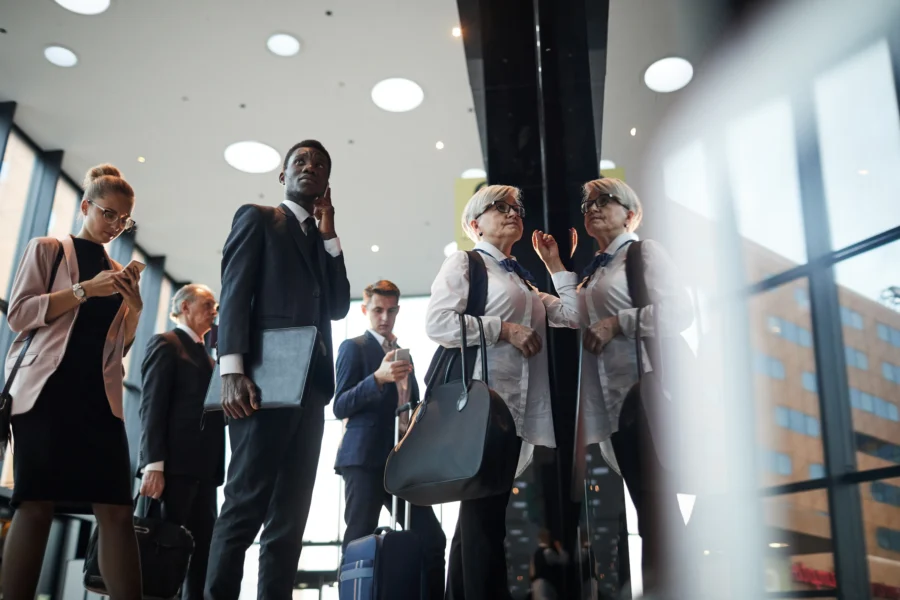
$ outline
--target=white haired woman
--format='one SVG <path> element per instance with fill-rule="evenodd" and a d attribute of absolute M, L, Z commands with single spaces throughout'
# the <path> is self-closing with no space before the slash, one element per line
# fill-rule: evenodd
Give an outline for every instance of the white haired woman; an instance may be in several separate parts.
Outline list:
<path fill-rule="evenodd" d="M 638 378 L 634 337 L 660 337 L 676 335 L 690 326 L 693 319 L 691 304 L 686 288 L 679 283 L 676 267 L 662 246 L 653 240 L 644 241 L 639 248 L 650 305 L 642 310 L 638 332 L 636 308 L 630 294 L 625 268 L 628 246 L 639 239 L 634 232 L 642 222 L 643 210 L 637 194 L 622 180 L 606 178 L 585 183 L 582 207 L 585 229 L 601 249 L 582 275 L 575 306 L 581 317 L 585 352 L 582 358 L 581 411 L 588 444 L 599 443 L 607 460 L 623 477 L 638 513 L 639 531 L 643 541 L 643 565 L 646 589 L 650 591 L 666 571 L 665 529 L 680 518 L 676 495 L 662 494 L 658 485 L 661 467 L 654 451 L 645 415 L 636 395 L 628 395 Z M 556 281 L 565 271 L 551 236 L 537 232 L 535 248 Z M 652 369 L 644 348 L 642 360 L 647 371 Z M 571 295 L 561 295 L 565 303 L 571 302 Z"/>
<path fill-rule="evenodd" d="M 512 414 L 523 450 L 520 465 L 525 464 L 534 445 L 555 447 L 546 351 L 543 342 L 546 326 L 578 328 L 578 315 L 562 303 L 559 298 L 537 291 L 531 275 L 511 255 L 513 245 L 522 238 L 524 209 L 520 201 L 521 190 L 510 186 L 491 185 L 480 189 L 466 204 L 462 215 L 463 227 L 483 257 L 487 273 L 487 301 L 483 320 L 487 346 L 486 357 L 478 356 L 474 373 L 480 373 L 482 360 L 486 360 L 491 388 L 504 399 Z M 451 545 L 447 594 L 447 600 L 492 600 L 509 598 L 504 541 L 506 535 L 505 516 L 510 490 L 500 495 L 461 503 L 456 531 Z M 461 347 L 459 314 L 464 313 L 469 293 L 468 258 L 466 252 L 456 252 L 445 261 L 433 284 L 426 316 L 426 334 L 444 347 Z M 476 318 L 466 316 L 468 344 L 477 345 L 479 337 Z M 570 305 L 574 303 L 575 282 L 568 291 L 572 296 Z"/>

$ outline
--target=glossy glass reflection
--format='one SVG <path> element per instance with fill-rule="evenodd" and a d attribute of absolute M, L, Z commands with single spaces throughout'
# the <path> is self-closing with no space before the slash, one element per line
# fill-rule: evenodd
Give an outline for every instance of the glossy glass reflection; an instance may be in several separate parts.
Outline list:
<path fill-rule="evenodd" d="M 6 298 L 11 282 L 10 280 L 17 266 L 14 257 L 27 201 L 30 184 L 36 160 L 36 154 L 18 134 L 11 132 L 8 139 L 0 170 L 0 297 Z"/>

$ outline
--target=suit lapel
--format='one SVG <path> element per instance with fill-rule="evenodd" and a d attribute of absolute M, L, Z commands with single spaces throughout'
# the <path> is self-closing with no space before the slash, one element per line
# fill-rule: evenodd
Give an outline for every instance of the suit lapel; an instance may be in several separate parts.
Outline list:
<path fill-rule="evenodd" d="M 309 269 L 312 273 L 321 272 L 316 265 L 314 265 L 309 256 L 308 248 L 310 241 L 304 233 L 296 217 L 291 211 L 286 209 L 283 205 L 279 205 L 278 209 L 286 220 L 287 229 L 294 241 L 301 256 Z"/>
<path fill-rule="evenodd" d="M 213 365 L 213 361 L 200 345 L 193 340 L 188 333 L 176 327 L 175 332 L 176 336 L 181 343 L 187 354 L 203 369 L 211 369 Z"/>

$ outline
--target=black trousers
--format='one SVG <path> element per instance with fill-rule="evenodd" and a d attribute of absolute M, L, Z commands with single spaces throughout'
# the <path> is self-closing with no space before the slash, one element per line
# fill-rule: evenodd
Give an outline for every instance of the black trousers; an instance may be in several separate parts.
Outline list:
<path fill-rule="evenodd" d="M 258 600 L 290 600 L 295 579 L 316 476 L 324 426 L 323 406 L 315 404 L 301 410 L 291 409 L 260 410 L 250 417 L 229 421 L 229 434 L 232 452 L 225 489 L 225 502 L 213 533 L 205 595 L 206 600 L 238 600 L 246 552 L 264 523 L 260 540 Z"/>
<path fill-rule="evenodd" d="M 672 568 L 674 562 L 672 534 L 684 526 L 674 490 L 667 490 L 666 477 L 657 456 L 645 411 L 637 394 L 631 392 L 625 399 L 619 421 L 619 430 L 610 437 L 618 464 L 637 512 L 639 533 L 642 539 L 642 571 L 645 592 L 666 592 L 674 575 Z"/>
<path fill-rule="evenodd" d="M 392 512 L 393 497 L 384 490 L 384 471 L 358 467 L 346 467 L 341 469 L 345 485 L 345 512 L 344 517 L 347 528 L 343 537 L 342 552 L 349 542 L 372 534 L 377 525 L 382 505 Z M 417 532 L 423 548 L 428 575 L 430 600 L 442 600 L 444 593 L 446 537 L 432 507 L 411 506 L 410 530 Z M 398 524 L 404 523 L 406 504 L 403 500 L 398 500 L 398 513 L 396 517 Z"/>
<path fill-rule="evenodd" d="M 450 549 L 446 600 L 507 600 L 511 598 L 508 585 L 505 542 L 506 532 L 506 511 L 511 489 L 503 494 L 479 499 L 460 502 L 459 516 Z M 517 441 L 519 447 L 522 441 Z"/>

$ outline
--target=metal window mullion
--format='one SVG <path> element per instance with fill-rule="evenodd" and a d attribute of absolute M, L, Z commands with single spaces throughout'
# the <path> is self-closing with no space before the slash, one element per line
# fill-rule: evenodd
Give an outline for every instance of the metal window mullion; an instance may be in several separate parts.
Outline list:
<path fill-rule="evenodd" d="M 854 599 L 868 597 L 870 589 L 865 535 L 859 489 L 841 478 L 856 470 L 856 457 L 839 299 L 832 265 L 820 264 L 809 271 L 810 304 L 822 429 L 823 450 L 825 455 L 827 488 L 838 598 Z M 806 245 L 810 263 L 832 253 L 831 226 L 828 216 L 812 90 L 808 89 L 793 99 L 799 177 Z"/>
<path fill-rule="evenodd" d="M 13 126 L 13 122 L 16 106 L 16 102 L 2 102 L 0 105 L 0 168 L 2 168 L 3 160 L 8 138 Z"/>

